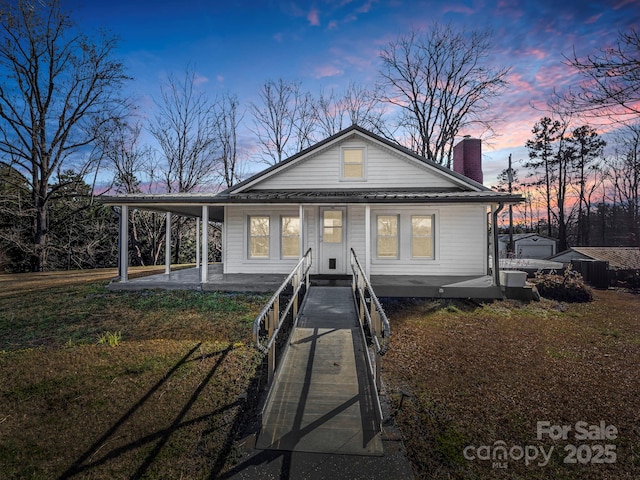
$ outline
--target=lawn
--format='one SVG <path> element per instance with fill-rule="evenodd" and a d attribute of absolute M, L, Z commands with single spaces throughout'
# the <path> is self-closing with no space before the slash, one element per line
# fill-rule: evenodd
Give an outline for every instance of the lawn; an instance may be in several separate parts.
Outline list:
<path fill-rule="evenodd" d="M 254 412 L 262 359 L 251 345 L 251 322 L 268 298 L 263 296 L 171 291 L 111 292 L 104 288 L 112 273 L 66 274 L 0 276 L 0 477 L 14 479 L 93 478 L 168 478 L 201 479 L 218 477 L 235 463 L 238 433 Z M 392 322 L 392 348 L 384 358 L 383 380 L 410 459 L 418 478 L 541 478 L 638 478 L 640 467 L 640 328 L 638 317 L 640 297 L 620 291 L 594 291 L 595 302 L 571 305 L 544 300 L 526 305 L 511 301 L 484 304 L 428 300 L 385 303 Z M 576 440 L 576 422 L 599 426 L 601 421 L 617 430 L 616 438 Z M 541 456 L 526 463 L 515 448 L 505 462 L 483 459 L 499 452 L 498 446 L 552 452 L 545 466 Z M 537 424 L 571 427 L 566 439 L 550 440 L 547 429 L 538 440 Z M 576 464 L 563 462 L 572 446 L 576 447 Z M 602 455 L 597 445 L 615 445 L 615 462 L 611 462 L 611 447 Z"/>
<path fill-rule="evenodd" d="M 594 302 L 579 304 L 566 304 L 544 300 L 525 305 L 512 301 L 497 302 L 479 306 L 466 303 L 425 301 L 389 307 L 393 327 L 392 348 L 385 359 L 385 378 L 407 450 L 417 476 L 427 478 L 637 479 L 640 475 L 640 296 L 618 291 L 594 291 Z M 549 437 L 550 428 L 569 426 L 564 439 L 553 430 L 555 441 Z M 500 446 L 507 447 L 507 461 L 494 460 Z M 617 429 L 617 436 L 610 427 L 607 439 L 600 427 L 602 422 Z M 585 428 L 599 439 L 581 438 Z M 541 447 L 547 455 L 553 446 L 549 461 L 545 463 Z M 528 448 L 530 460 L 520 454 Z M 538 421 L 541 425 L 541 439 L 538 439 Z"/>
<path fill-rule="evenodd" d="M 238 295 L 179 291 L 107 292 L 104 280 L 92 281 L 84 275 L 24 275 L 24 289 L 18 276 L 8 281 L 0 275 L 0 282 L 7 286 L 0 299 L 0 477 L 16 479 L 90 478 L 101 479 L 126 478 L 213 478 L 234 462 L 233 438 L 244 418 L 244 410 L 255 401 L 256 381 L 260 376 L 261 359 L 250 343 L 251 322 L 267 300 L 266 296 Z"/>

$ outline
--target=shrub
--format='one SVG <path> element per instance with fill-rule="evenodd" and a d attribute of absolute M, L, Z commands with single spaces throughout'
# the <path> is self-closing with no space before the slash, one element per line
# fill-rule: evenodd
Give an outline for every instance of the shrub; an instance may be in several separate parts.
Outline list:
<path fill-rule="evenodd" d="M 536 273 L 535 277 L 532 282 L 536 287 L 539 293 L 542 297 L 554 300 L 568 302 L 591 302 L 593 298 L 591 290 L 584 281 L 581 275 L 569 267 L 561 275 Z"/>

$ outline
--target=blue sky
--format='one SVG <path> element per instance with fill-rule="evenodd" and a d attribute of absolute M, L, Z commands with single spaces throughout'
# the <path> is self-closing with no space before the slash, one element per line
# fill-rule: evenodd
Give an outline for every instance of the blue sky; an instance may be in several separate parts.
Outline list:
<path fill-rule="evenodd" d="M 256 100 L 258 91 L 265 80 L 282 78 L 301 82 L 303 88 L 317 95 L 320 90 L 341 89 L 352 81 L 365 85 L 375 84 L 379 65 L 378 52 L 397 36 L 414 28 L 427 27 L 435 21 L 468 29 L 489 28 L 493 30 L 495 47 L 490 61 L 497 67 L 511 66 L 510 86 L 494 106 L 504 119 L 496 128 L 500 136 L 484 147 L 486 180 L 505 167 L 508 154 L 513 153 L 515 159 L 526 157 L 525 143 L 534 124 L 544 114 L 533 106 L 543 108 L 553 88 L 562 91 L 575 82 L 575 76 L 563 63 L 563 54 L 570 55 L 574 48 L 580 56 L 613 44 L 619 32 L 640 27 L 640 2 L 636 0 L 591 1 L 587 0 L 542 1 L 492 0 L 411 1 L 389 0 L 248 1 L 244 0 L 117 0 L 101 1 L 61 0 L 83 29 L 105 28 L 122 38 L 118 54 L 135 80 L 129 86 L 144 109 L 150 109 L 168 73 L 182 74 L 188 63 L 196 69 L 200 87 L 213 97 L 222 92 L 236 93 L 243 107 Z M 245 142 L 251 142 L 250 133 L 245 131 Z"/>

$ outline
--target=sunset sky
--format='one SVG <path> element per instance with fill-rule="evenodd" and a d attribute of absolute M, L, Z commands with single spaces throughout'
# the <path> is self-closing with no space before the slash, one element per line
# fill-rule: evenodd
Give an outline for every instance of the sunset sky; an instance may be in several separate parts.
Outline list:
<path fill-rule="evenodd" d="M 392 0 L 247 1 L 243 0 L 115 0 L 103 1 L 61 0 L 84 29 L 107 28 L 122 38 L 118 53 L 134 80 L 130 87 L 144 109 L 150 108 L 159 94 L 159 86 L 169 72 L 182 74 L 188 63 L 196 68 L 199 86 L 213 96 L 223 92 L 236 93 L 243 107 L 256 100 L 261 85 L 268 79 L 300 80 L 303 88 L 317 95 L 320 90 L 342 90 L 351 80 L 367 86 L 376 83 L 379 64 L 378 52 L 400 34 L 415 28 L 427 27 L 435 21 L 470 30 L 488 27 L 493 30 L 495 47 L 489 62 L 498 67 L 511 66 L 510 86 L 493 106 L 505 119 L 496 129 L 501 136 L 485 147 L 485 183 L 489 184 L 497 172 L 505 167 L 510 152 L 516 160 L 527 157 L 524 142 L 530 137 L 533 124 L 545 113 L 533 107 L 543 108 L 553 89 L 560 91 L 575 83 L 573 72 L 563 64 L 563 55 L 571 55 L 574 47 L 579 57 L 613 44 L 619 33 L 640 26 L 640 0 L 591 1 L 587 0 L 541 0 L 537 1 L 493 0 L 410 1 Z M 242 141 L 251 145 L 251 133 L 245 130 Z"/>

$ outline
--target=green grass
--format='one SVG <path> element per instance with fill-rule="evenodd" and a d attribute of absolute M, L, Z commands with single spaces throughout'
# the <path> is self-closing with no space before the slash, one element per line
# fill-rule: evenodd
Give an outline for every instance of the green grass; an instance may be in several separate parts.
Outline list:
<path fill-rule="evenodd" d="M 0 300 L 0 477 L 9 479 L 96 478 L 208 478 L 227 469 L 234 458 L 233 441 L 247 409 L 254 403 L 263 359 L 251 345 L 251 322 L 267 300 L 266 296 L 178 291 L 112 292 L 105 290 L 105 282 L 56 285 L 55 278 L 44 288 L 4 295 Z"/>

